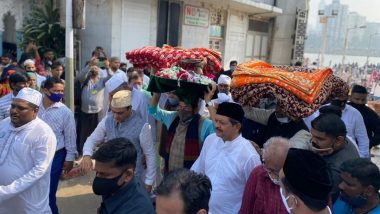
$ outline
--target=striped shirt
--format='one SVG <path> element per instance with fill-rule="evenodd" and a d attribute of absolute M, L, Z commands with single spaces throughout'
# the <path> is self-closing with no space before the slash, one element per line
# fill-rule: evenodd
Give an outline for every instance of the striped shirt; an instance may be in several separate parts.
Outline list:
<path fill-rule="evenodd" d="M 46 109 L 44 107 L 41 103 L 38 114 L 38 117 L 48 124 L 52 129 L 56 136 L 57 140 L 57 145 L 56 149 L 57 151 L 63 148 L 67 150 L 66 161 L 74 161 L 75 157 L 77 153 L 76 140 L 77 135 L 76 134 L 76 127 L 74 117 L 74 115 L 70 109 L 66 107 L 63 103 L 57 102 L 51 106 Z"/>
<path fill-rule="evenodd" d="M 12 101 L 12 100 L 14 97 L 14 96 L 12 92 L 0 98 L 0 121 L 10 116 L 10 109 Z"/>

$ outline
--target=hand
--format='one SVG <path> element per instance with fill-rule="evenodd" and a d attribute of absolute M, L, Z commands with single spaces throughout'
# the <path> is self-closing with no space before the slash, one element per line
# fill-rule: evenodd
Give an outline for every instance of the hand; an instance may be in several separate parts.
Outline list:
<path fill-rule="evenodd" d="M 262 156 L 262 150 L 254 141 L 250 141 L 251 143 L 254 147 L 257 152 L 260 156 L 261 158 Z"/>
<path fill-rule="evenodd" d="M 152 185 L 149 185 L 145 184 L 145 188 L 148 193 L 150 193 L 152 190 Z"/>
<path fill-rule="evenodd" d="M 64 171 L 63 173 L 65 174 L 69 172 L 70 172 L 73 167 L 74 163 L 74 161 L 65 161 L 63 167 L 63 171 Z"/>
<path fill-rule="evenodd" d="M 111 68 L 110 67 L 110 61 L 107 59 L 105 59 L 104 62 L 104 67 L 107 69 Z"/>
<path fill-rule="evenodd" d="M 85 174 L 92 170 L 92 161 L 90 157 L 91 156 L 84 156 L 81 162 L 79 168 L 80 166 L 82 174 Z"/>
<path fill-rule="evenodd" d="M 90 64 L 89 62 L 90 66 L 96 66 L 97 65 L 99 61 L 97 57 L 92 57 L 90 60 Z"/>
<path fill-rule="evenodd" d="M 216 84 L 217 83 L 213 82 L 211 84 L 211 89 L 209 88 L 208 87 L 208 91 L 204 93 L 204 99 L 206 103 L 211 101 L 212 98 L 216 90 Z"/>

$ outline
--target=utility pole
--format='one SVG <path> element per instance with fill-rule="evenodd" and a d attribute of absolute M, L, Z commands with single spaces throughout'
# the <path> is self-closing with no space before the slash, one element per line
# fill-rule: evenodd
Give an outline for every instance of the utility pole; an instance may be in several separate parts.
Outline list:
<path fill-rule="evenodd" d="M 65 89 L 65 102 L 68 107 L 73 111 L 74 111 L 74 43 L 73 18 L 72 1 L 74 0 L 65 0 L 66 11 L 66 15 L 65 38 L 65 56 L 66 60 L 65 73 L 65 82 L 66 80 Z"/>
<path fill-rule="evenodd" d="M 342 64 L 343 68 L 342 75 L 345 69 L 345 65 L 346 51 L 348 43 L 348 37 L 350 30 L 359 29 L 363 29 L 367 27 L 364 25 L 362 26 L 356 26 L 351 28 L 347 28 L 346 30 L 344 44 L 343 54 L 342 59 Z"/>

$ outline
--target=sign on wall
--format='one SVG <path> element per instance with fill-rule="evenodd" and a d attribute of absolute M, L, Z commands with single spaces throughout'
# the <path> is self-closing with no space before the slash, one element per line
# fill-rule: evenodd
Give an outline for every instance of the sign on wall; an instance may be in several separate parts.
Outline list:
<path fill-rule="evenodd" d="M 208 27 L 209 25 L 209 18 L 210 12 L 208 9 L 196 7 L 188 5 L 185 5 L 184 18 L 184 24 L 189 25 L 204 27 Z"/>

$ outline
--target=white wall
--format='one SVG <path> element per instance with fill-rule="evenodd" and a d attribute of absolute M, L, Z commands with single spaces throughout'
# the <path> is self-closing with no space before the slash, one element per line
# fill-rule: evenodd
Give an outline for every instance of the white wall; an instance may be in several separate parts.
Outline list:
<path fill-rule="evenodd" d="M 244 62 L 245 56 L 246 41 L 247 33 L 248 29 L 249 19 L 247 14 L 232 10 L 228 10 L 227 20 L 225 46 L 225 51 L 223 60 L 224 68 L 229 70 L 229 62 L 232 60 L 236 60 L 240 63 Z"/>
<path fill-rule="evenodd" d="M 152 45 L 156 45 L 157 19 L 157 0 L 127 0 L 129 1 L 122 0 L 121 8 L 123 9 L 121 16 L 120 23 L 116 18 L 114 22 L 120 24 L 120 26 L 114 26 L 115 29 L 120 29 L 121 34 L 113 33 L 113 46 L 112 50 L 114 55 L 119 55 L 122 61 L 126 61 L 125 52 L 129 51 L 136 48 L 140 48 L 144 46 Z"/>
<path fill-rule="evenodd" d="M 277 2 L 278 6 L 283 10 L 283 14 L 276 17 L 274 26 L 272 44 L 270 56 L 270 63 L 275 64 L 285 65 L 291 63 L 291 57 L 293 45 L 293 40 L 292 36 L 295 34 L 296 14 L 296 7 L 304 9 L 306 8 L 305 1 L 297 0 L 278 0 Z"/>
<path fill-rule="evenodd" d="M 204 27 L 187 25 L 183 24 L 184 23 L 183 19 L 184 9 L 185 5 L 189 5 L 197 7 L 207 8 L 203 3 L 202 5 L 199 1 L 193 0 L 186 0 L 185 2 L 184 0 L 181 10 L 181 19 L 180 23 L 182 23 L 182 28 L 180 34 L 182 31 L 182 35 L 180 37 L 180 46 L 186 48 L 205 47 L 209 47 L 209 29 L 208 27 Z"/>
<path fill-rule="evenodd" d="M 80 36 L 82 44 L 82 65 L 90 58 L 92 52 L 96 46 L 102 46 L 105 50 L 108 56 L 116 56 L 120 57 L 121 61 L 126 62 L 125 53 L 135 48 L 139 48 L 144 46 L 156 44 L 157 14 L 157 0 L 114 0 L 110 1 L 102 1 L 101 6 L 92 1 L 86 1 L 86 30 L 80 30 Z"/>
<path fill-rule="evenodd" d="M 82 60 L 82 66 L 84 66 L 85 62 L 89 60 L 92 52 L 96 46 L 100 46 L 104 48 L 107 55 L 111 55 L 111 38 L 112 16 L 113 12 L 112 9 L 112 5 L 107 1 L 102 1 L 102 3 L 98 5 L 93 1 L 86 1 L 86 12 L 85 16 L 86 22 L 86 28 L 83 30 L 79 30 L 79 33 L 81 42 L 82 52 L 81 56 Z"/>

